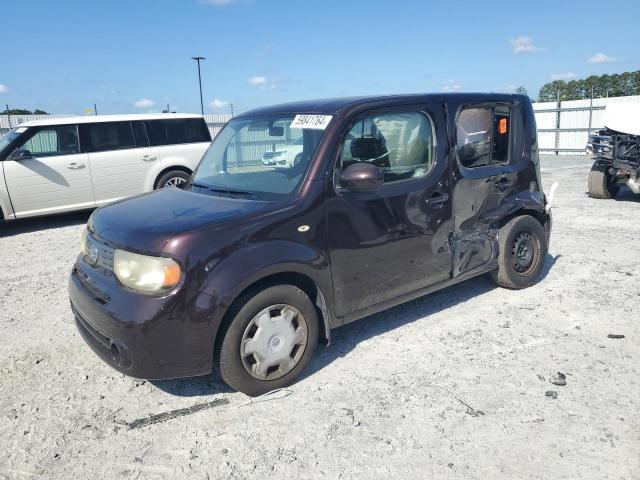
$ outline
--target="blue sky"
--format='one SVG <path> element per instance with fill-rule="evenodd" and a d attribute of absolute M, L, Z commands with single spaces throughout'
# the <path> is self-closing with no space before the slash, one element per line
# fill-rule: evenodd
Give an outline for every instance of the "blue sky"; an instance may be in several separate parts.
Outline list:
<path fill-rule="evenodd" d="M 570 78 L 640 69 L 640 31 L 636 25 L 640 15 L 640 2 L 555 0 L 529 2 L 485 1 L 271 0 L 33 0 L 4 2 L 0 15 L 0 38 L 3 46 L 0 73 L 0 105 L 9 104 L 11 108 L 42 108 L 52 113 L 82 114 L 84 109 L 97 102 L 99 113 L 159 112 L 167 103 L 179 111 L 196 112 L 200 109 L 195 61 L 189 59 L 197 54 L 208 58 L 202 64 L 205 113 L 228 113 L 231 101 L 236 112 L 259 106 L 300 99 L 361 94 L 459 91 L 508 91 L 523 84 L 535 98 L 541 85 L 554 78 Z"/>

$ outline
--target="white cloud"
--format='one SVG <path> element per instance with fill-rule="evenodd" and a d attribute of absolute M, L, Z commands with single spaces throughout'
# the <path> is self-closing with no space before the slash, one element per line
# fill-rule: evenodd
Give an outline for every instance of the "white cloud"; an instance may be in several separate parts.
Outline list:
<path fill-rule="evenodd" d="M 550 76 L 551 81 L 562 80 L 568 81 L 577 78 L 577 74 L 570 72 L 566 73 L 551 74 Z"/>
<path fill-rule="evenodd" d="M 210 108 L 214 109 L 215 110 L 219 110 L 225 108 L 229 105 L 229 102 L 217 99 L 213 99 L 209 104 Z"/>
<path fill-rule="evenodd" d="M 462 87 L 461 85 L 454 81 L 450 81 L 446 83 L 446 84 L 442 86 L 442 91 L 447 92 L 452 92 L 459 91 Z"/>
<path fill-rule="evenodd" d="M 519 37 L 510 39 L 510 42 L 513 48 L 513 54 L 528 53 L 532 53 L 540 50 L 540 48 L 534 45 L 532 37 L 521 36 Z"/>
<path fill-rule="evenodd" d="M 9 89 L 6 85 L 2 84 L 0 84 L 0 94 L 5 93 L 6 93 L 10 90 Z"/>
<path fill-rule="evenodd" d="M 265 86 L 267 83 L 267 78 L 264 76 L 259 75 L 255 75 L 251 77 L 248 80 L 249 85 L 254 86 Z"/>
<path fill-rule="evenodd" d="M 617 58 L 611 57 L 603 53 L 598 53 L 590 57 L 587 61 L 587 63 L 592 63 L 596 64 L 605 63 L 613 63 L 617 61 Z"/>
<path fill-rule="evenodd" d="M 152 99 L 143 98 L 134 102 L 134 107 L 139 108 L 148 108 L 152 107 L 156 104 L 155 103 Z"/>

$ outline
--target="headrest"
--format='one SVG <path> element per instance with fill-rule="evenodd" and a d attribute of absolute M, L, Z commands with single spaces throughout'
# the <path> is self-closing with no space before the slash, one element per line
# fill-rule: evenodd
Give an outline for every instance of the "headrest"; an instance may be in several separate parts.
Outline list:
<path fill-rule="evenodd" d="M 388 153 L 386 147 L 382 141 L 378 138 L 366 137 L 364 138 L 356 138 L 351 141 L 350 149 L 352 158 L 363 160 L 378 158 Z"/>

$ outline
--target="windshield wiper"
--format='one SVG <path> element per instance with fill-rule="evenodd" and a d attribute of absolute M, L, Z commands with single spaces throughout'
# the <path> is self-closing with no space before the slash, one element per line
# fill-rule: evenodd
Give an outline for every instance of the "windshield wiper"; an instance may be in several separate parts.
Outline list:
<path fill-rule="evenodd" d="M 238 195 L 253 195 L 254 192 L 247 190 L 226 187 L 214 185 L 207 185 L 194 182 L 192 185 L 198 188 L 205 189 L 212 192 L 219 193 L 225 193 L 231 196 Z"/>

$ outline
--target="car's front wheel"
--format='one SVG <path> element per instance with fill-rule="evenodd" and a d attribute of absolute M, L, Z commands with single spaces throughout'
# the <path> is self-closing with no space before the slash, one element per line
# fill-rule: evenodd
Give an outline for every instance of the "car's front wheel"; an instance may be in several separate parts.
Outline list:
<path fill-rule="evenodd" d="M 177 170 L 172 170 L 165 173 L 160 177 L 156 183 L 156 189 L 159 189 L 171 187 L 184 188 L 189 180 L 191 175 L 183 171 Z"/>
<path fill-rule="evenodd" d="M 255 396 L 289 385 L 295 380 L 312 358 L 318 341 L 319 329 L 318 317 L 315 306 L 303 291 L 293 285 L 275 285 L 258 292 L 253 292 L 241 299 L 227 324 L 222 327 L 220 334 L 221 341 L 216 349 L 215 362 L 222 379 L 230 386 L 248 395 Z"/>
<path fill-rule="evenodd" d="M 590 171 L 588 181 L 588 188 L 589 196 L 596 199 L 609 199 L 613 198 L 618 194 L 620 187 L 614 183 L 611 175 L 608 170 L 607 166 L 595 162 Z"/>
<path fill-rule="evenodd" d="M 543 227 L 538 220 L 529 215 L 521 215 L 510 220 L 499 231 L 499 245 L 498 268 L 491 272 L 491 276 L 497 284 L 503 287 L 514 289 L 520 289 L 528 287 L 536 283 L 541 274 L 548 251 L 547 238 Z"/>

